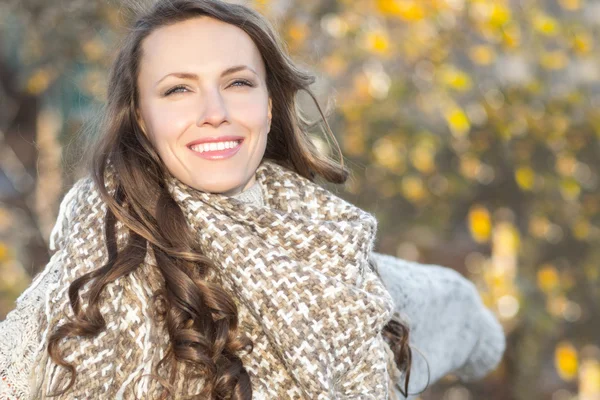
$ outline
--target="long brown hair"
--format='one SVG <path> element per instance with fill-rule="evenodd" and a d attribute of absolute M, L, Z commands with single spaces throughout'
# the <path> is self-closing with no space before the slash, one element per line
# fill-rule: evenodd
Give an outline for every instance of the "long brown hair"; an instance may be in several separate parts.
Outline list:
<path fill-rule="evenodd" d="M 239 353 L 244 350 L 252 351 L 252 341 L 238 329 L 238 312 L 230 294 L 220 287 L 204 280 L 214 263 L 201 252 L 188 229 L 184 215 L 168 191 L 166 181 L 169 174 L 154 147 L 144 134 L 137 122 L 138 92 L 136 82 L 140 66 L 142 41 L 156 29 L 200 16 L 208 16 L 239 27 L 249 35 L 260 51 L 267 70 L 267 88 L 273 104 L 271 128 L 264 157 L 280 164 L 311 180 L 320 177 L 331 183 L 344 183 L 350 175 L 341 158 L 341 164 L 319 152 L 307 133 L 309 125 L 297 108 L 296 95 L 300 90 L 306 91 L 314 101 L 325 125 L 327 134 L 341 151 L 315 96 L 309 87 L 315 80 L 314 75 L 296 66 L 287 53 L 286 47 L 268 20 L 251 8 L 218 0 L 161 0 L 137 18 L 125 37 L 110 71 L 105 106 L 97 133 L 89 139 L 83 159 L 107 206 L 106 222 L 108 261 L 101 272 L 93 271 L 74 281 L 70 286 L 71 299 L 76 298 L 80 288 L 93 279 L 99 291 L 118 278 L 132 272 L 144 261 L 147 246 L 152 250 L 159 270 L 165 282 L 164 288 L 154 296 L 164 304 L 162 315 L 169 333 L 170 347 L 160 363 L 171 363 L 169 382 L 157 377 L 172 396 L 177 362 L 192 363 L 207 379 L 200 398 L 215 399 L 252 399 L 252 388 L 249 375 L 242 363 Z M 76 378 L 75 367 L 67 363 L 59 351 L 58 344 L 64 337 L 77 335 L 96 336 L 105 329 L 97 298 L 83 311 L 71 300 L 73 311 L 86 316 L 63 325 L 50 336 L 48 350 L 52 360 L 70 370 L 71 378 L 68 386 L 56 395 L 60 395 L 72 387 Z M 382 334 L 393 351 L 398 369 L 406 372 L 405 391 L 408 387 L 411 359 L 408 328 L 395 318 L 386 325 Z M 116 246 L 115 227 L 119 220 L 129 232 L 131 245 L 119 251 Z M 113 195 L 109 193 L 105 184 L 105 173 L 109 163 L 115 172 L 116 189 Z"/>

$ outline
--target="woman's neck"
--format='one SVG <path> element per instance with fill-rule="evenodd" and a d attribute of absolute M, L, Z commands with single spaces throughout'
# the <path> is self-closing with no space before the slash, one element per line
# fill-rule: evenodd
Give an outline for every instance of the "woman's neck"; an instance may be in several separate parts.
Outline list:
<path fill-rule="evenodd" d="M 259 205 L 264 205 L 264 201 L 263 197 L 262 188 L 257 180 L 254 184 L 245 190 L 230 197 L 237 199 L 246 203 L 253 203 Z"/>

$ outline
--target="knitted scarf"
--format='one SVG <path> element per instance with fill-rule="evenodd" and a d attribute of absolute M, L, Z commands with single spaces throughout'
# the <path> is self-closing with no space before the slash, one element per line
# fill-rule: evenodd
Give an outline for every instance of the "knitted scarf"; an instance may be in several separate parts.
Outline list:
<path fill-rule="evenodd" d="M 217 265 L 215 278 L 234 299 L 238 308 L 240 327 L 254 342 L 254 350 L 240 356 L 252 380 L 254 399 L 336 399 L 340 398 L 387 399 L 390 374 L 381 330 L 393 315 L 393 300 L 369 264 L 369 256 L 373 248 L 378 223 L 373 216 L 296 173 L 269 160 L 263 160 L 255 173 L 264 195 L 265 207 L 223 195 L 197 191 L 173 177 L 168 183 L 170 192 L 182 210 L 202 250 Z M 163 323 L 153 317 L 152 295 L 165 283 L 149 250 L 144 263 L 133 272 L 107 285 L 100 295 L 100 310 L 106 321 L 107 329 L 95 337 L 69 337 L 62 340 L 59 347 L 66 360 L 77 367 L 77 379 L 70 390 L 54 399 L 110 399 L 157 398 L 163 389 L 157 380 L 139 376 L 156 372 L 167 380 L 167 367 L 154 369 L 168 347 L 168 335 Z M 48 290 L 39 336 L 40 349 L 36 368 L 32 374 L 33 398 L 40 399 L 65 387 L 71 377 L 67 370 L 51 361 L 45 348 L 51 330 L 73 316 L 67 290 L 73 280 L 105 264 L 108 260 L 104 238 L 104 217 L 107 209 L 91 179 L 87 177 L 77 181 L 60 206 L 66 222 L 53 233 L 57 249 L 49 264 L 60 277 Z M 198 393 L 203 383 L 201 378 L 189 379 L 190 372 L 198 372 L 186 363 L 179 363 L 176 385 L 178 399 Z M 82 309 L 86 309 L 93 280 L 80 290 Z M 119 221 L 117 227 L 119 247 L 124 243 L 127 233 Z M 109 168 L 107 186 L 111 193 L 114 180 Z"/>

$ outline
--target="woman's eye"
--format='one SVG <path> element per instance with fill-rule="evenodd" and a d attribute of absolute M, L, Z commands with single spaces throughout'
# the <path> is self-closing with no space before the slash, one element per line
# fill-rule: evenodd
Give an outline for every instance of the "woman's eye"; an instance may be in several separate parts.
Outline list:
<path fill-rule="evenodd" d="M 164 95 L 167 96 L 173 93 L 180 93 L 182 92 L 178 89 L 187 89 L 183 86 L 179 85 L 168 90 Z"/>
<path fill-rule="evenodd" d="M 240 84 L 242 85 L 249 86 L 249 87 L 253 87 L 254 85 L 250 82 L 246 80 L 237 80 L 233 82 L 231 86 L 240 86 L 235 84 L 241 83 Z"/>
<path fill-rule="evenodd" d="M 183 90 L 187 91 L 187 87 L 180 85 L 178 85 L 168 90 L 164 95 L 164 96 L 168 96 L 174 93 L 181 93 L 185 92 Z M 233 86 L 247 86 L 252 87 L 255 85 L 250 82 L 251 81 L 243 80 L 236 80 L 230 85 Z"/>

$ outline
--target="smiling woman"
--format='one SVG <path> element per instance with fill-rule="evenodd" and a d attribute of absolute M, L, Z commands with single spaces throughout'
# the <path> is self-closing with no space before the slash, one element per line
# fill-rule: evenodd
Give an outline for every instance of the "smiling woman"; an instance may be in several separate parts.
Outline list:
<path fill-rule="evenodd" d="M 0 325 L 0 399 L 162 399 L 169 398 L 232 399 L 394 399 L 401 384 L 406 395 L 413 363 L 408 327 L 399 316 L 403 314 L 421 334 L 425 352 L 422 361 L 432 357 L 431 374 L 424 368 L 416 369 L 418 385 L 455 371 L 465 378 L 480 377 L 497 364 L 505 346 L 502 329 L 465 279 L 444 269 L 405 269 L 398 259 L 375 257 L 373 250 L 378 225 L 375 217 L 315 183 L 317 175 L 332 183 L 345 183 L 350 172 L 342 165 L 318 152 L 296 107 L 296 94 L 303 89 L 313 98 L 333 143 L 337 143 L 310 88 L 315 76 L 296 68 L 269 22 L 251 8 L 215 0 L 161 0 L 136 19 L 111 68 L 101 128 L 86 148 L 87 174 L 67 192 L 49 242 L 53 258 L 17 301 L 17 306 Z"/>
<path fill-rule="evenodd" d="M 168 169 L 180 180 L 198 190 L 233 195 L 246 189 L 255 182 L 255 172 L 264 155 L 272 117 L 272 102 L 269 96 L 265 66 L 259 50 L 249 35 L 238 27 L 210 17 L 198 17 L 154 30 L 143 42 L 137 86 L 139 90 L 139 123 Z M 211 146 L 196 146 L 207 143 Z"/>

